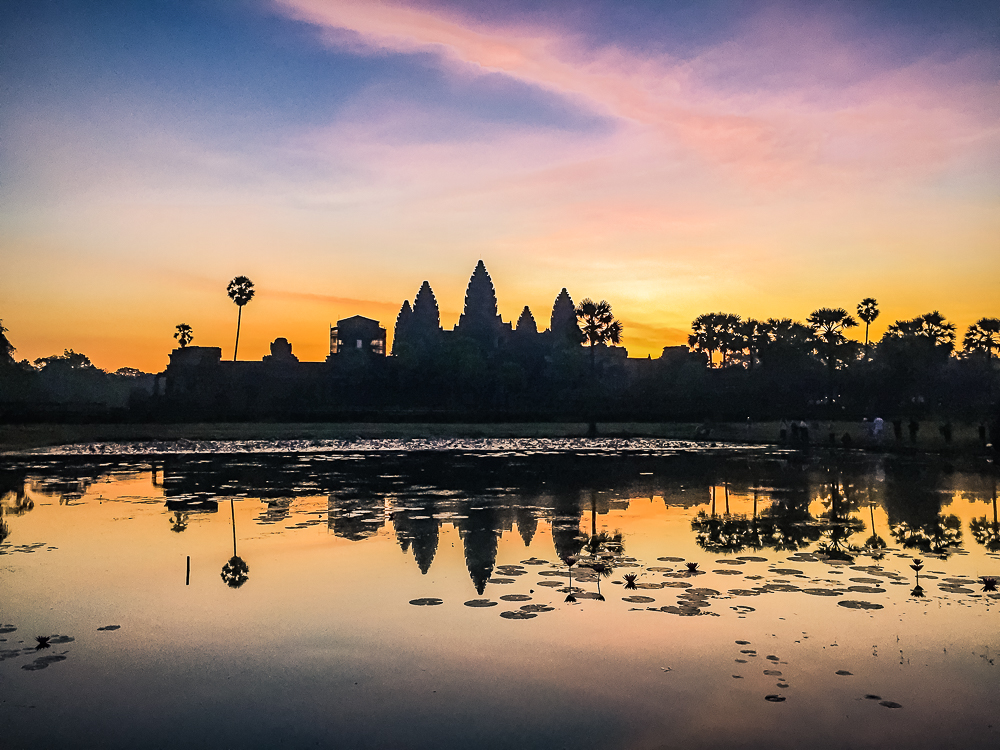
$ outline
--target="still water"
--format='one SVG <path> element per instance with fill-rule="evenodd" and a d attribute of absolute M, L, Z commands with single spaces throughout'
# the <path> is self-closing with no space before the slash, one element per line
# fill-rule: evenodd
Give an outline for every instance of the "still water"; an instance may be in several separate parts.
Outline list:
<path fill-rule="evenodd" d="M 119 444 L 86 445 L 0 459 L 4 539 L 0 548 L 0 746 L 11 747 L 639 748 L 1000 747 L 1000 602 L 988 579 L 1000 573 L 996 468 L 986 461 L 873 455 L 858 452 L 810 453 L 661 441 L 502 440 Z"/>

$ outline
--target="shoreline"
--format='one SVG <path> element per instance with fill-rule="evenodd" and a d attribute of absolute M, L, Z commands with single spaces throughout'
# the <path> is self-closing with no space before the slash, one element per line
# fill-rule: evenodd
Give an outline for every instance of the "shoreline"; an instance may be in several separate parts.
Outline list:
<path fill-rule="evenodd" d="M 448 439 L 565 438 L 588 438 L 588 424 L 583 422 L 550 423 L 314 423 L 248 422 L 244 423 L 123 424 L 44 424 L 0 425 L 0 453 L 27 451 L 75 444 L 197 440 L 210 441 L 281 440 Z M 916 444 L 906 439 L 898 441 L 890 434 L 877 441 L 868 434 L 868 422 L 810 422 L 811 433 L 808 448 L 848 448 L 890 453 L 941 453 L 949 455 L 982 455 L 988 452 L 981 442 L 975 425 L 955 425 L 952 441 L 946 442 L 934 423 L 926 423 Z M 719 442 L 788 447 L 807 447 L 779 440 L 779 422 L 701 424 L 682 422 L 656 423 L 622 422 L 598 422 L 597 437 L 670 439 L 710 443 Z M 844 434 L 850 436 L 849 446 L 842 443 Z"/>

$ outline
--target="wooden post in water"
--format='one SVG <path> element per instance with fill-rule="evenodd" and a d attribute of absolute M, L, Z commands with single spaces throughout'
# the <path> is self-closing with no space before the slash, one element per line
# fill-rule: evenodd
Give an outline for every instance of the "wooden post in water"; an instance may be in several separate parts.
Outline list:
<path fill-rule="evenodd" d="M 186 580 L 185 585 L 189 585 L 190 581 L 191 559 L 188 554 L 186 564 Z"/>

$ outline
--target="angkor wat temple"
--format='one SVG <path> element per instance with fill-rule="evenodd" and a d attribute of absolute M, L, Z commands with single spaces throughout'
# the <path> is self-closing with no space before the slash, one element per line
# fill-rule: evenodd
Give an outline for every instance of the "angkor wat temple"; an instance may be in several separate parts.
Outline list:
<path fill-rule="evenodd" d="M 453 330 L 443 330 L 436 295 L 425 280 L 412 303 L 404 300 L 395 324 L 391 356 L 387 356 L 386 330 L 378 322 L 358 315 L 340 320 L 331 331 L 329 356 L 322 362 L 299 362 L 286 338 L 275 339 L 263 361 L 223 361 L 221 348 L 189 346 L 173 350 L 168 367 L 158 377 L 154 403 L 162 418 L 266 418 L 299 419 L 381 418 L 385 415 L 453 418 L 457 416 L 574 416 L 583 406 L 585 388 L 599 381 L 607 388 L 621 390 L 654 365 L 654 360 L 629 358 L 624 347 L 597 345 L 595 354 L 596 370 L 588 364 L 572 298 L 564 287 L 556 296 L 547 329 L 540 331 L 531 310 L 525 306 L 515 324 L 501 320 L 495 289 L 484 263 L 479 261 L 470 279 L 461 316 Z"/>

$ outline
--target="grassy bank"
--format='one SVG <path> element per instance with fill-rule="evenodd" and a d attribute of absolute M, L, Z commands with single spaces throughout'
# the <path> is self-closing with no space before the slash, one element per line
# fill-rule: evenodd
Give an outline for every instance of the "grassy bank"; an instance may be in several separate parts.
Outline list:
<path fill-rule="evenodd" d="M 0 425 L 0 451 L 22 450 L 78 443 L 103 442 L 195 440 L 335 440 L 397 438 L 555 438 L 586 437 L 586 423 L 492 423 L 488 424 L 382 423 L 195 423 L 191 424 L 144 424 Z M 982 450 L 976 425 L 955 424 L 951 443 L 946 443 L 937 423 L 922 423 L 916 444 L 911 444 L 908 438 L 897 444 L 890 431 L 880 443 L 869 437 L 867 424 L 852 422 L 815 422 L 810 424 L 810 442 L 815 445 L 829 445 L 831 431 L 838 446 L 842 446 L 842 435 L 849 434 L 851 448 L 921 450 L 968 453 Z M 598 435 L 602 437 L 646 437 L 689 440 L 695 438 L 699 426 L 692 423 L 599 423 Z M 721 423 L 710 425 L 709 433 L 698 438 L 707 442 L 779 443 L 779 424 L 774 421 L 748 424 Z"/>

